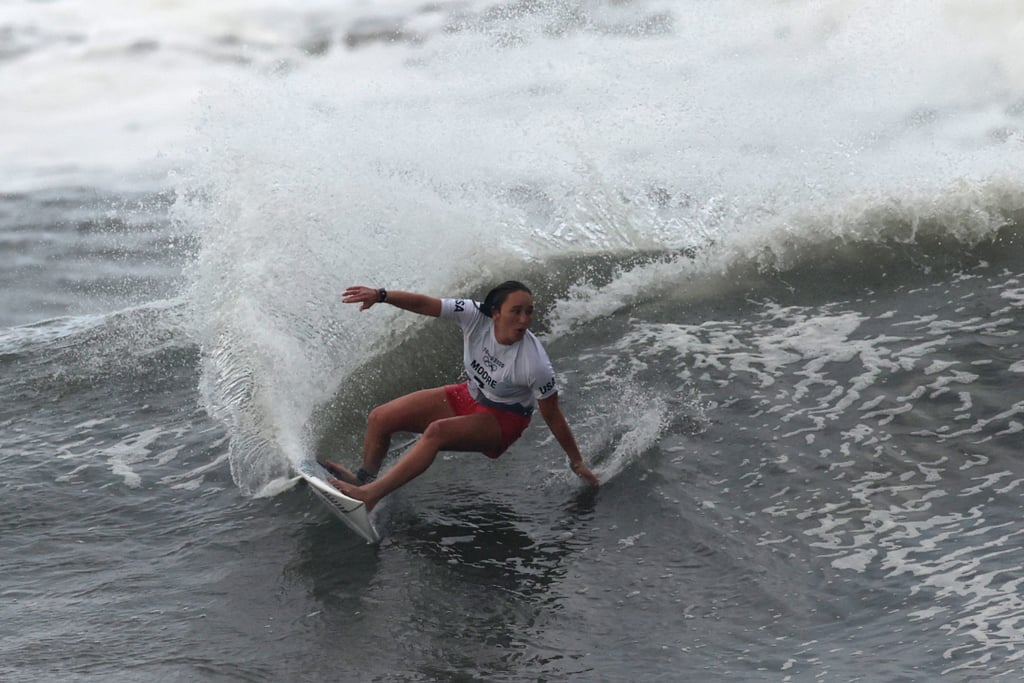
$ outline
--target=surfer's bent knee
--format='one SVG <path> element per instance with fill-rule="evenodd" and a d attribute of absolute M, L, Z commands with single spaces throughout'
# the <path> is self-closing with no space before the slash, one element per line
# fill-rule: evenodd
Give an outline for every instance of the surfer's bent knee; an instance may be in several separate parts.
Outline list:
<path fill-rule="evenodd" d="M 389 411 L 386 405 L 378 406 L 371 410 L 367 418 L 367 430 L 377 433 L 384 432 L 389 432 Z"/>

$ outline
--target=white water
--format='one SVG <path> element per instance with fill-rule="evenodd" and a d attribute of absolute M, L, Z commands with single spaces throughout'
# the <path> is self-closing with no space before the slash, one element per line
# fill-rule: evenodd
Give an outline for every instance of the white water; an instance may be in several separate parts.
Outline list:
<path fill-rule="evenodd" d="M 718 186 L 729 195 L 751 184 L 794 191 L 793 180 L 803 180 L 810 196 L 851 186 L 892 189 L 893 181 L 955 179 L 1005 170 L 1005 144 L 1020 144 L 1021 90 L 1024 85 L 1024 7 L 1013 0 L 884 2 L 809 1 L 767 5 L 757 2 L 553 2 L 534 16 L 499 18 L 482 14 L 492 3 L 438 4 L 432 10 L 416 2 L 306 2 L 299 8 L 277 2 L 133 2 L 63 0 L 49 3 L 9 1 L 0 10 L 11 29 L 7 59 L 0 64 L 6 119 L 0 147 L 4 176 L 21 184 L 81 181 L 190 164 L 194 115 L 202 100 L 216 99 L 251 78 L 263 81 L 283 65 L 305 95 L 291 104 L 343 104 L 342 114 L 377 103 L 356 129 L 381 121 L 364 142 L 390 141 L 402 159 L 418 159 L 435 178 L 508 179 L 523 173 L 535 181 L 537 171 L 574 178 L 586 165 L 613 186 L 638 176 L 698 190 Z M 351 51 L 344 43 L 372 18 L 421 41 L 414 45 L 373 43 Z M 287 117 L 262 121 L 268 134 L 287 125 Z M 285 97 L 285 89 L 272 85 L 263 97 Z M 380 121 L 387 104 L 402 110 Z M 478 28 L 446 35 L 442 27 Z"/>

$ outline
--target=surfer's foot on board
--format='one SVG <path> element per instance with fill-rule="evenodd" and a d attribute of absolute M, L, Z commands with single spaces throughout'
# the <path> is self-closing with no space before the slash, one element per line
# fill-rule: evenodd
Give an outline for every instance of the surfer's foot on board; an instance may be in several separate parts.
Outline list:
<path fill-rule="evenodd" d="M 332 485 L 348 497 L 364 502 L 367 511 L 371 511 L 379 501 L 379 499 L 368 494 L 366 487 L 354 485 L 341 480 L 332 478 L 329 481 Z"/>
<path fill-rule="evenodd" d="M 345 467 L 336 463 L 329 461 L 323 461 L 319 463 L 325 470 L 336 478 L 354 485 L 358 483 L 357 476 Z"/>

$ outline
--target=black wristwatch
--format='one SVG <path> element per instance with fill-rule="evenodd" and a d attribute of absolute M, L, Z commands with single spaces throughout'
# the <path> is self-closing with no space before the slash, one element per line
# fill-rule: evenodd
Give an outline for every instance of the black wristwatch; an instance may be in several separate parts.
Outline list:
<path fill-rule="evenodd" d="M 378 289 L 379 303 L 383 303 L 387 301 L 387 290 L 383 288 Z"/>

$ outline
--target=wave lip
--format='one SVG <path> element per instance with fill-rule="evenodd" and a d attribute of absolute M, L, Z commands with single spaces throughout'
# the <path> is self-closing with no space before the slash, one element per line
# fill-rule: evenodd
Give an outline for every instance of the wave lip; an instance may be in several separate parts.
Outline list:
<path fill-rule="evenodd" d="M 609 258 L 592 257 L 595 263 L 610 262 L 613 267 L 602 277 L 581 277 L 554 306 L 549 323 L 552 337 L 560 337 L 580 326 L 636 305 L 663 299 L 694 304 L 712 301 L 738 293 L 783 285 L 808 291 L 834 291 L 869 284 L 891 289 L 902 281 L 935 271 L 953 273 L 980 262 L 1013 264 L 1024 252 L 1024 182 L 996 179 L 988 182 L 962 183 L 935 192 L 879 198 L 855 197 L 834 206 L 806 207 L 790 213 L 747 216 L 737 215 L 703 235 L 704 243 L 684 250 L 665 249 L 644 255 L 625 253 Z M 575 270 L 594 272 L 593 265 Z"/>

